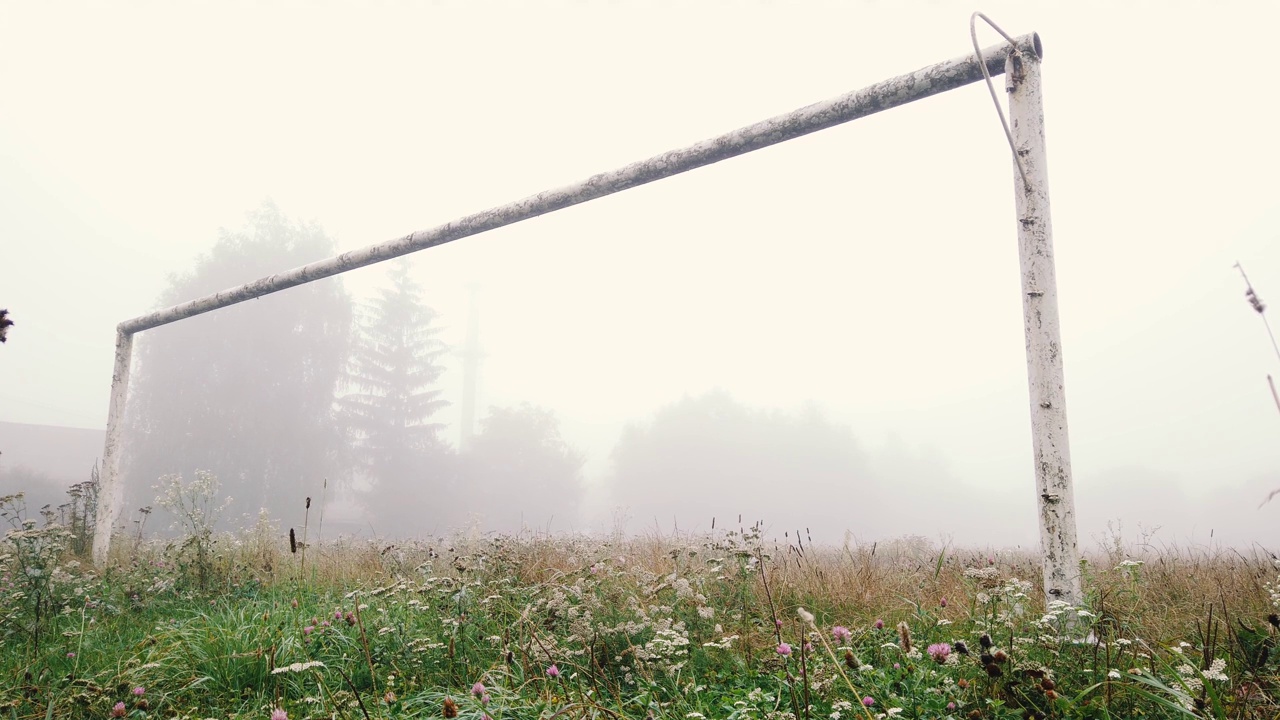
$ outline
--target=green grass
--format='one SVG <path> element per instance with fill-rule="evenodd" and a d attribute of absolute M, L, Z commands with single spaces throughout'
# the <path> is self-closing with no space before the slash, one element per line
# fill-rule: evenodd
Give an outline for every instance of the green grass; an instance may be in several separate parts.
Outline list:
<path fill-rule="evenodd" d="M 1085 566 L 1085 607 L 1045 614 L 1035 559 L 1019 553 L 943 549 L 912 539 L 875 547 L 818 548 L 767 544 L 752 529 L 700 537 L 625 539 L 475 537 L 400 545 L 349 540 L 310 547 L 305 571 L 281 534 L 258 529 L 216 538 L 200 573 L 182 544 L 122 539 L 111 566 L 100 572 L 45 547 L 42 561 L 62 569 L 32 578 L 22 573 L 21 562 L 35 557 L 27 539 L 8 539 L 0 570 L 0 718 L 108 718 L 118 708 L 133 718 L 269 718 L 279 708 L 291 718 L 579 718 L 1024 718 L 1199 717 L 1274 718 L 1278 715 L 1275 602 L 1267 585 L 1278 578 L 1268 556 L 1196 548 L 1131 556 L 1120 547 L 1097 555 Z M 944 664 L 929 655 L 930 644 L 952 648 Z"/>

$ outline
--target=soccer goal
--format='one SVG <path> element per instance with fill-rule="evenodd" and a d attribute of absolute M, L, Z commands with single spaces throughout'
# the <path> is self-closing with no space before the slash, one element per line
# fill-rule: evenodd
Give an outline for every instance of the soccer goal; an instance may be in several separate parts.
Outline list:
<path fill-rule="evenodd" d="M 1048 189 L 1041 81 L 1042 46 L 1037 34 L 1010 37 L 1001 32 L 1006 41 L 979 51 L 975 37 L 973 54 L 945 61 L 777 116 L 568 185 L 454 220 L 442 225 L 280 273 L 119 323 L 93 551 L 96 563 L 105 562 L 124 497 L 120 477 L 122 421 L 128 391 L 133 337 L 137 333 L 283 290 L 499 228 L 728 159 L 977 82 L 1003 75 L 1008 98 L 1009 122 L 1004 126 L 1013 155 L 1016 232 L 1021 262 L 1022 292 L 1035 473 L 1046 599 L 1079 604 L 1081 591 Z"/>

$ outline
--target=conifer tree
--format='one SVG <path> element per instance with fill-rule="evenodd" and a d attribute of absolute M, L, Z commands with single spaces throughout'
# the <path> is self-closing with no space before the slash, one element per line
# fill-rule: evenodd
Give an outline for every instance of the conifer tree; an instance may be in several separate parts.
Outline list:
<path fill-rule="evenodd" d="M 422 302 L 422 287 L 409 276 L 409 263 L 403 259 L 392 266 L 389 285 L 358 312 L 356 340 L 349 371 L 349 391 L 339 402 L 351 435 L 357 468 L 374 487 L 376 505 L 396 494 L 398 506 L 406 505 L 406 492 L 411 499 L 423 497 L 422 491 L 439 490 L 447 478 L 445 467 L 451 449 L 440 439 L 441 423 L 432 421 L 433 416 L 448 404 L 437 385 L 442 372 L 441 357 L 448 348 L 439 338 L 436 313 Z M 370 507 L 385 518 L 382 507 Z"/>

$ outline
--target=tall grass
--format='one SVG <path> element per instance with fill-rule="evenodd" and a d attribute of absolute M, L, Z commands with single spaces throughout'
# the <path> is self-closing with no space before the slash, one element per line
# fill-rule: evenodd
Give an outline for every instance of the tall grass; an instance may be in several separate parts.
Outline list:
<path fill-rule="evenodd" d="M 454 537 L 400 542 L 347 537 L 309 543 L 305 574 L 282 529 L 262 516 L 236 534 L 195 532 L 206 546 L 134 535 L 119 538 L 107 567 L 95 571 L 65 546 L 37 619 L 13 576 L 27 536 L 8 536 L 0 594 L 0 717 L 272 717 L 442 717 L 758 718 L 1111 717 L 1115 716 L 1273 718 L 1277 714 L 1275 649 L 1280 597 L 1275 559 L 1261 548 L 1127 547 L 1118 542 L 1087 555 L 1083 567 L 1087 600 L 1080 608 L 1044 605 L 1038 559 L 1024 552 L 941 547 L 916 537 L 872 545 L 816 546 L 792 537 L 770 542 L 756 526 L 699 535 L 656 537 L 462 534 Z M 43 640 L 39 651 L 22 651 L 24 633 L 39 625 Z"/>

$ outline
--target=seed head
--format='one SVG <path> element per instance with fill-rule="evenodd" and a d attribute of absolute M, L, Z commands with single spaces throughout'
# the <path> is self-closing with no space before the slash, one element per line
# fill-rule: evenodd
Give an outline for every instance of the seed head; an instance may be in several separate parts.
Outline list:
<path fill-rule="evenodd" d="M 1262 314 L 1265 312 L 1266 306 L 1256 294 L 1252 287 L 1249 287 L 1246 293 L 1246 298 L 1250 304 L 1257 313 Z"/>
<path fill-rule="evenodd" d="M 912 641 L 910 628 L 906 621 L 902 621 L 898 623 L 897 628 L 900 638 L 900 643 L 904 653 L 909 653 L 912 648 Z"/>
<path fill-rule="evenodd" d="M 442 714 L 444 718 L 449 719 L 455 718 L 458 713 L 458 708 L 455 702 L 451 698 L 447 697 L 443 700 L 442 709 Z"/>

